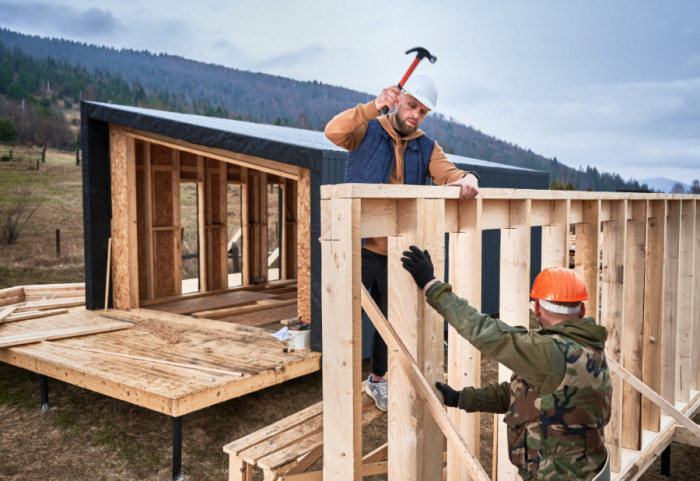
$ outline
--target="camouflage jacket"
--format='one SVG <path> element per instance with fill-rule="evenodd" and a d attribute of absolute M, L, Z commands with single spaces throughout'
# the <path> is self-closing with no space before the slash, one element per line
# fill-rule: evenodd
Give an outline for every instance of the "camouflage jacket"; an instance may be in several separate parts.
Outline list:
<path fill-rule="evenodd" d="M 450 285 L 437 282 L 426 293 L 428 302 L 464 337 L 481 351 L 507 366 L 514 372 L 511 382 L 495 383 L 483 388 L 466 387 L 460 393 L 459 407 L 468 411 L 507 412 L 504 420 L 508 426 L 508 437 L 511 461 L 518 467 L 520 476 L 527 480 L 591 480 L 606 460 L 603 429 L 610 416 L 611 382 L 603 350 L 608 331 L 602 326 L 596 325 L 592 318 L 574 319 L 537 331 L 530 331 L 520 326 L 511 326 L 478 311 L 469 305 L 467 301 L 453 294 Z"/>

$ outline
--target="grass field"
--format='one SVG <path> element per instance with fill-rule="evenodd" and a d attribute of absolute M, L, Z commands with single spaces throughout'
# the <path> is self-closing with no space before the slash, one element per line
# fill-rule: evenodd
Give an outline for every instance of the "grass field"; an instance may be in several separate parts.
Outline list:
<path fill-rule="evenodd" d="M 7 245 L 0 240 L 0 289 L 18 285 L 75 282 L 84 282 L 82 195 L 82 167 L 76 165 L 74 154 L 47 151 L 46 163 L 40 163 L 37 171 L 35 163 L 21 162 L 0 162 L 0 233 L 8 222 L 8 216 L 23 205 L 25 210 L 17 222 L 23 226 L 15 244 Z M 56 230 L 60 230 L 60 259 L 57 255 Z"/>
<path fill-rule="evenodd" d="M 171 421 L 166 416 L 55 380 L 49 380 L 50 410 L 41 412 L 37 374 L 0 363 L 0 481 L 76 480 L 167 481 L 171 479 Z M 16 244 L 0 246 L 0 288 L 22 285 L 84 281 L 81 166 L 76 166 L 74 155 L 48 151 L 46 163 L 36 170 L 34 165 L 0 161 L 0 228 L 9 212 L 25 199 L 28 207 L 36 210 L 22 231 Z M 188 480 L 228 480 L 228 461 L 222 450 L 224 445 L 321 400 L 321 373 L 316 373 L 187 415 L 183 421 L 183 468 Z M 674 444 L 671 469 L 672 479 L 682 481 L 700 481 L 700 449 Z M 386 419 L 364 430 L 365 452 L 377 446 L 386 439 Z M 482 416 L 482 464 L 490 471 L 492 415 Z M 485 359 L 481 364 L 484 382 L 496 379 L 496 363 Z M 640 479 L 644 481 L 659 481 L 669 479 L 659 475 L 659 460 Z M 56 256 L 56 229 L 61 229 L 61 258 Z M 366 480 L 382 480 L 386 476 L 373 476 Z M 257 472 L 255 481 L 263 479 Z M 365 362 L 365 376 L 369 368 Z"/>

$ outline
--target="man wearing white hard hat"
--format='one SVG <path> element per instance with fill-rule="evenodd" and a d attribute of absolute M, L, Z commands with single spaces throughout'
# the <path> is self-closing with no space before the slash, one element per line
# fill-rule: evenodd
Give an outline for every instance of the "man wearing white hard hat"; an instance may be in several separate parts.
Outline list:
<path fill-rule="evenodd" d="M 327 138 L 335 144 L 348 150 L 344 182 L 424 185 L 430 176 L 436 185 L 455 185 L 460 187 L 460 199 L 474 198 L 478 193 L 478 178 L 476 174 L 458 169 L 447 157 L 438 143 L 428 137 L 419 128 L 429 111 L 435 108 L 438 95 L 434 82 L 426 76 L 413 75 L 408 80 L 401 91 L 397 86 L 386 87 L 374 100 L 338 114 L 326 125 L 325 132 Z M 371 238 L 365 240 L 362 251 L 362 283 L 366 287 L 384 315 L 387 316 L 387 238 Z M 372 347 L 371 374 L 368 379 L 367 390 L 379 409 L 387 411 L 388 399 L 387 383 L 384 379 L 387 368 L 387 347 L 380 335 L 375 332 Z M 394 111 L 382 117 L 380 113 L 384 107 Z"/>

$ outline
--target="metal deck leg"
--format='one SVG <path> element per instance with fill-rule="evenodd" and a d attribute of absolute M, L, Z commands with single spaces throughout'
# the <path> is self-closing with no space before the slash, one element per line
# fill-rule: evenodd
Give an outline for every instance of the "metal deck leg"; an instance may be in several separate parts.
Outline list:
<path fill-rule="evenodd" d="M 671 474 L 671 445 L 669 444 L 666 449 L 662 452 L 661 457 L 661 465 L 660 474 L 669 478 Z"/>
<path fill-rule="evenodd" d="M 173 466 L 172 477 L 173 481 L 180 481 L 184 479 L 184 475 L 182 473 L 182 468 L 181 464 L 182 460 L 182 417 L 172 417 L 173 425 Z"/>
<path fill-rule="evenodd" d="M 46 412 L 49 408 L 48 389 L 47 377 L 43 375 L 39 374 L 40 393 L 41 401 L 41 410 Z"/>

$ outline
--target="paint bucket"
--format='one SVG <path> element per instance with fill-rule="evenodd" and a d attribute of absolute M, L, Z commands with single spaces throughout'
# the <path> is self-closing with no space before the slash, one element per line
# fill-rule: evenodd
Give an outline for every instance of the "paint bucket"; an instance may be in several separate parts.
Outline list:
<path fill-rule="evenodd" d="M 290 329 L 288 332 L 289 340 L 289 346 L 291 349 L 298 350 L 310 349 L 310 329 L 300 330 L 294 330 Z"/>

